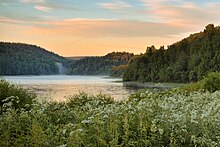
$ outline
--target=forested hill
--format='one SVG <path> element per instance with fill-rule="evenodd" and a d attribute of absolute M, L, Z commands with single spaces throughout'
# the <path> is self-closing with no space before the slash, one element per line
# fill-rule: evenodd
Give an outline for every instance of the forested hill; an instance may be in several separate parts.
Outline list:
<path fill-rule="evenodd" d="M 112 69 L 114 66 L 118 66 L 127 64 L 129 60 L 133 57 L 133 54 L 125 52 L 113 52 L 104 56 L 96 57 L 86 57 L 79 60 L 76 60 L 72 62 L 69 67 L 69 74 L 78 75 L 111 75 L 112 71 Z"/>
<path fill-rule="evenodd" d="M 20 43 L 16 43 L 0 42 L 0 75 L 40 75 L 57 74 L 62 73 L 65 71 L 61 71 L 59 67 L 63 65 L 67 64 L 67 60 L 64 58 L 58 55 L 48 51 L 40 47 L 33 45 L 26 44 Z"/>
<path fill-rule="evenodd" d="M 166 50 L 162 46 L 160 49 L 156 49 L 154 46 L 148 47 L 145 54 L 139 56 L 132 60 L 126 69 L 123 79 L 125 81 L 130 81 L 153 82 L 185 82 L 183 83 L 194 81 L 198 81 L 209 72 L 220 71 L 220 26 L 216 27 L 212 23 L 206 26 L 205 31 L 191 35 L 189 37 L 182 40 L 169 46 Z"/>

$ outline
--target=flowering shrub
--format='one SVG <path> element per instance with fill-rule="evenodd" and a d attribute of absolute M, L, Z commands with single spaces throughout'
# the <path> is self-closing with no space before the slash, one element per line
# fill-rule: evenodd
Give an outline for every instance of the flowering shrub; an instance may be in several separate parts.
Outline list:
<path fill-rule="evenodd" d="M 33 93 L 26 91 L 28 90 L 23 89 L 18 86 L 11 84 L 5 80 L 0 78 L 0 115 L 4 110 L 3 105 L 6 103 L 10 102 L 11 105 L 16 109 L 21 108 L 30 109 L 34 99 L 36 98 L 36 95 Z"/>
<path fill-rule="evenodd" d="M 79 105 L 80 101 L 75 104 L 72 101 L 65 103 L 50 102 L 42 103 L 35 102 L 31 110 L 17 109 L 11 106 L 10 101 L 4 104 L 6 110 L 0 117 L 0 146 L 219 146 L 220 139 L 220 90 L 213 93 L 197 91 L 188 94 L 168 92 L 154 93 L 147 91 L 136 95 L 132 95 L 128 101 L 118 102 L 103 102 L 104 96 L 102 100 L 100 94 L 97 99 L 93 95 L 90 101 Z M 85 94 L 79 94 L 78 97 L 85 97 Z"/>

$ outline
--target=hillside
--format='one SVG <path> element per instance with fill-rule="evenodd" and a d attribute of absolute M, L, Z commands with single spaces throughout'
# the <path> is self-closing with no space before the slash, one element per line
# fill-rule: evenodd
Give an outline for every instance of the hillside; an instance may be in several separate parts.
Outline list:
<path fill-rule="evenodd" d="M 123 77 L 123 81 L 130 81 L 153 82 L 181 82 L 185 83 L 193 81 L 197 81 L 201 79 L 210 72 L 220 71 L 220 26 L 214 27 L 213 23 L 206 26 L 205 31 L 191 35 L 189 37 L 182 40 L 169 46 L 166 51 L 163 46 L 157 49 L 153 46 L 147 48 L 146 53 L 142 54 L 131 60 L 127 68 Z"/>
<path fill-rule="evenodd" d="M 63 73 L 65 72 L 60 70 L 63 69 L 63 65 L 67 64 L 68 60 L 58 55 L 48 51 L 40 47 L 33 45 L 18 43 L 16 43 L 0 42 L 0 75 L 43 75 L 56 74 Z"/>
<path fill-rule="evenodd" d="M 114 66 L 118 66 L 127 64 L 130 59 L 130 58 L 134 55 L 126 52 L 113 52 L 104 56 L 96 57 L 86 57 L 79 60 L 76 60 L 72 62 L 69 66 L 69 74 L 76 75 L 109 75 L 112 73 L 112 69 Z"/>
<path fill-rule="evenodd" d="M 89 56 L 75 56 L 73 57 L 65 57 L 66 59 L 71 60 L 79 60 L 87 57 Z"/>

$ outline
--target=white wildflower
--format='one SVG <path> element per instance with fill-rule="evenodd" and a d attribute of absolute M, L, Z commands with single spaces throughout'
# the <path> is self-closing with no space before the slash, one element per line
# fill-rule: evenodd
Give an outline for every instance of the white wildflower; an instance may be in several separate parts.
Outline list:
<path fill-rule="evenodd" d="M 162 134 L 163 136 L 164 130 L 162 128 L 159 128 L 158 130 L 161 136 Z"/>
<path fill-rule="evenodd" d="M 66 134 L 66 129 L 65 129 L 61 132 L 64 134 Z"/>

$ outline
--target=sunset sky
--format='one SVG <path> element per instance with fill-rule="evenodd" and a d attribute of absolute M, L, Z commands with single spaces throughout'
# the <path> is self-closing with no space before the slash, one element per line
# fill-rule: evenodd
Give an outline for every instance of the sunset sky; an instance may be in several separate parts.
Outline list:
<path fill-rule="evenodd" d="M 85 56 L 104 55 L 113 51 L 126 51 L 136 53 L 144 53 L 147 46 L 155 45 L 157 47 L 171 44 L 189 35 L 194 32 L 202 31 L 207 24 L 212 23 L 215 25 L 220 25 L 220 0 L 134 0 L 0 0 L 0 41 L 13 42 L 18 42 L 34 44 L 64 56 Z"/>

